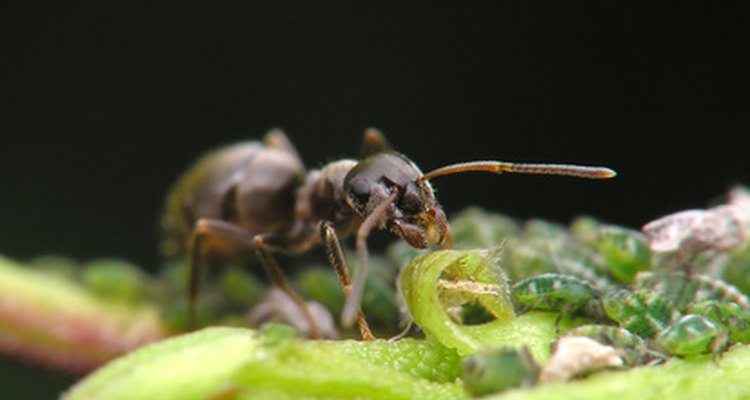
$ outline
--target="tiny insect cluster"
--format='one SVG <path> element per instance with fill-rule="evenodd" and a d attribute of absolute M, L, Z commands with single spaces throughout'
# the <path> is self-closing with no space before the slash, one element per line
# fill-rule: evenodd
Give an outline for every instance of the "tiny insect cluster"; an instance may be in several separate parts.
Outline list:
<path fill-rule="evenodd" d="M 486 382 L 491 381 L 486 375 L 497 369 L 497 360 L 507 360 L 507 367 L 524 376 L 515 386 L 529 386 L 529 382 L 544 381 L 556 376 L 567 379 L 605 368 L 630 368 L 661 363 L 672 357 L 684 357 L 708 354 L 718 363 L 722 353 L 734 345 L 750 343 L 750 247 L 747 240 L 750 192 L 742 187 L 731 191 L 729 204 L 705 211 L 678 213 L 646 225 L 643 232 L 602 223 L 588 217 L 576 219 L 569 227 L 533 220 L 520 227 L 509 220 L 489 222 L 474 211 L 467 212 L 453 223 L 457 227 L 456 242 L 464 246 L 484 246 L 499 234 L 506 237 L 503 265 L 513 280 L 512 297 L 518 314 L 533 310 L 558 312 L 557 327 L 562 319 L 570 320 L 573 328 L 561 332 L 551 360 L 540 368 L 521 350 L 507 348 L 493 356 L 490 350 L 474 354 L 464 377 L 468 392 L 476 395 L 491 392 Z M 570 339 L 581 337 L 591 339 L 595 344 L 587 347 Z M 508 389 L 508 382 L 500 380 L 494 392 Z M 678 243 L 665 247 L 665 240 Z M 487 366 L 486 371 L 477 370 L 483 365 Z"/>
<path fill-rule="evenodd" d="M 750 333 L 748 298 L 750 291 L 750 247 L 741 233 L 732 248 L 709 244 L 730 242 L 715 235 L 723 225 L 732 227 L 727 232 L 745 232 L 747 224 L 740 219 L 712 226 L 710 236 L 697 225 L 667 216 L 661 223 L 667 236 L 604 224 L 591 218 L 580 218 L 567 227 L 538 220 L 523 222 L 477 209 L 467 209 L 450 219 L 456 250 L 419 251 L 402 240 L 389 246 L 386 254 L 371 254 L 372 275 L 367 280 L 362 300 L 372 326 L 384 338 L 398 333 L 399 296 L 393 282 L 400 284 L 403 300 L 418 329 L 410 330 L 408 339 L 391 341 L 308 341 L 288 326 L 263 322 L 301 320 L 300 309 L 276 288 L 270 288 L 243 268 L 227 267 L 206 286 L 198 315 L 223 324 L 247 320 L 247 305 L 251 305 L 251 317 L 260 330 L 216 329 L 188 335 L 163 343 L 164 357 L 174 362 L 179 389 L 168 386 L 168 392 L 183 390 L 185 376 L 198 382 L 211 377 L 202 365 L 223 366 L 236 354 L 244 360 L 228 382 L 221 377 L 219 394 L 202 393 L 195 398 L 241 398 L 266 393 L 281 395 L 349 396 L 353 393 L 383 393 L 384 398 L 464 398 L 488 395 L 510 389 L 535 387 L 526 394 L 538 399 L 585 392 L 595 399 L 605 386 L 635 399 L 668 387 L 666 399 L 699 392 L 701 397 L 746 398 Z M 124 304 L 142 297 L 128 290 L 113 297 L 112 284 L 126 280 L 164 309 L 162 323 L 179 325 L 176 317 L 184 316 L 185 264 L 166 268 L 159 283 L 133 272 L 130 265 L 97 262 L 87 267 L 79 278 L 93 294 Z M 344 299 L 334 272 L 324 264 L 297 259 L 300 264 L 288 270 L 292 284 L 302 292 L 322 334 L 340 310 Z M 142 386 L 163 388 L 164 364 L 154 361 L 156 344 L 114 363 L 82 384 L 81 388 L 123 386 L 128 398 L 133 398 L 132 374 L 122 361 L 135 362 L 136 369 L 152 368 L 160 372 L 137 374 L 154 378 L 156 383 Z M 68 260 L 48 257 L 33 262 L 37 267 L 64 277 L 73 271 Z M 204 356 L 218 334 L 238 338 L 252 348 L 237 352 L 237 340 L 224 341 L 209 363 Z M 582 378 L 606 370 L 638 369 L 627 373 L 612 373 L 562 386 L 545 383 Z M 703 239 L 681 241 L 678 247 L 660 247 L 654 243 L 668 236 Z M 736 199 L 750 199 L 747 189 L 734 190 L 730 205 L 749 204 Z M 741 206 L 742 213 L 730 215 L 750 215 L 746 206 Z M 197 375 L 187 367 L 198 365 Z M 126 380 L 112 379 L 120 372 Z M 683 247 L 701 244 L 687 252 Z M 332 331 L 333 335 L 354 333 Z"/>
<path fill-rule="evenodd" d="M 273 320 L 296 325 L 297 329 L 313 338 L 339 338 L 335 315 L 340 315 L 344 329 L 357 319 L 362 337 L 391 336 L 400 331 L 393 314 L 408 315 L 393 284 L 398 270 L 406 266 L 414 277 L 435 276 L 436 302 L 445 309 L 444 326 L 477 324 L 531 312 L 554 314 L 556 340 L 550 360 L 540 367 L 529 352 L 518 348 L 477 351 L 475 340 L 459 338 L 453 347 L 465 358 L 464 384 L 469 394 L 480 395 L 513 387 L 573 378 L 606 368 L 627 368 L 660 363 L 670 358 L 708 354 L 719 363 L 722 352 L 737 344 L 750 342 L 750 245 L 750 195 L 744 187 L 732 190 L 727 204 L 705 210 L 690 210 L 670 215 L 645 225 L 641 231 L 580 217 L 568 227 L 539 220 L 522 222 L 470 208 L 449 221 L 434 197 L 430 181 L 439 176 L 473 171 L 565 175 L 596 179 L 612 178 L 616 173 L 608 168 L 552 164 L 519 164 L 491 161 L 457 163 L 423 174 L 408 158 L 391 150 L 380 133 L 371 129 L 365 136 L 361 160 L 337 160 L 318 170 L 305 171 L 292 145 L 280 131 L 269 134 L 264 143 L 253 142 L 222 149 L 206 157 L 178 183 L 169 198 L 164 222 L 166 254 L 189 258 L 188 310 L 174 313 L 197 318 L 200 326 L 214 321 L 201 313 L 227 295 L 204 291 L 204 301 L 197 302 L 201 271 L 217 259 L 232 262 L 254 255 L 276 288 L 256 298 L 249 317 L 256 327 Z M 335 274 L 323 266 L 281 269 L 274 257 L 280 253 L 303 254 L 317 243 L 325 247 Z M 384 229 L 403 239 L 388 247 L 386 255 L 370 254 L 366 243 L 370 231 Z M 431 246 L 460 249 L 488 249 L 479 260 L 449 252 L 414 258 Z M 251 279 L 219 279 L 227 285 L 218 291 L 238 294 L 250 292 L 231 287 L 240 281 L 253 288 L 263 287 Z M 413 309 L 420 306 L 404 294 L 404 302 L 427 337 L 431 329 L 419 321 Z M 338 241 L 349 235 L 356 236 L 356 252 L 350 255 Z M 356 260 L 354 275 L 350 280 L 347 260 Z M 246 277 L 235 268 L 223 273 Z M 502 271 L 480 269 L 497 264 Z M 450 263 L 467 263 L 471 265 L 445 267 Z M 397 279 L 403 286 L 409 279 Z"/>

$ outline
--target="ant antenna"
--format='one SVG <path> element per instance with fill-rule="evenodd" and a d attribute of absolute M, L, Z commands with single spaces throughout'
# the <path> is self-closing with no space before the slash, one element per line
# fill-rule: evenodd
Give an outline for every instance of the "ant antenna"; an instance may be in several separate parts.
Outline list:
<path fill-rule="evenodd" d="M 618 174 L 612 169 L 605 167 L 587 166 L 564 164 L 515 163 L 496 161 L 472 161 L 453 164 L 438 168 L 425 174 L 417 180 L 421 183 L 439 176 L 475 171 L 497 173 L 495 174 L 508 173 L 524 174 L 547 175 L 557 175 L 568 176 L 591 179 L 607 179 L 615 177 Z"/>

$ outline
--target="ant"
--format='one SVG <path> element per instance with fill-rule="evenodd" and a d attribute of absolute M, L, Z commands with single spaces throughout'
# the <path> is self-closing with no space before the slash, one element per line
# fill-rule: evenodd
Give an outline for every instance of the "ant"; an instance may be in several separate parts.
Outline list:
<path fill-rule="evenodd" d="M 166 211 L 162 221 L 164 254 L 174 257 L 187 255 L 189 259 L 188 326 L 193 329 L 195 309 L 204 261 L 208 259 L 236 259 L 256 254 L 273 284 L 277 285 L 303 312 L 310 326 L 309 336 L 316 339 L 319 335 L 313 316 L 302 299 L 289 285 L 281 268 L 272 255 L 276 252 L 299 254 L 320 243 L 326 246 L 329 259 L 347 298 L 341 316 L 342 325 L 351 326 L 356 318 L 363 339 L 374 339 L 360 306 L 367 272 L 368 256 L 367 237 L 374 228 L 389 230 L 415 248 L 434 246 L 451 247 L 451 239 L 445 214 L 437 202 L 429 181 L 439 176 L 474 171 L 532 174 L 561 175 L 595 179 L 612 178 L 617 174 L 609 168 L 558 164 L 526 164 L 491 161 L 462 162 L 439 168 L 425 174 L 407 157 L 392 150 L 381 132 L 372 128 L 365 131 L 360 160 L 344 159 L 328 163 L 319 170 L 306 171 L 293 145 L 281 130 L 271 130 L 262 142 L 250 141 L 224 147 L 206 155 L 178 181 L 168 197 Z M 357 267 L 351 280 L 339 239 L 356 233 Z"/>

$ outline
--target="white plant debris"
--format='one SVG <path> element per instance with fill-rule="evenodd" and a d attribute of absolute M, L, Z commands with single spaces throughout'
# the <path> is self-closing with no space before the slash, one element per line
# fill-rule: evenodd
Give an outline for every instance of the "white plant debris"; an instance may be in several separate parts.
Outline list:
<path fill-rule="evenodd" d="M 540 376 L 540 382 L 551 382 L 567 380 L 579 375 L 606 368 L 616 368 L 625 366 L 621 351 L 613 347 L 601 344 L 591 338 L 579 336 L 563 336 L 556 341 L 551 359 L 542 369 Z"/>
<path fill-rule="evenodd" d="M 734 188 L 729 195 L 729 203 L 708 209 L 696 209 L 683 211 L 668 215 L 646 224 L 641 230 L 650 238 L 650 248 L 654 255 L 662 260 L 661 264 L 668 265 L 670 260 L 679 265 L 689 264 L 700 256 L 706 253 L 719 254 L 741 248 L 745 245 L 750 234 L 750 194 L 745 188 Z"/>
<path fill-rule="evenodd" d="M 729 200 L 728 203 L 737 207 L 741 210 L 742 226 L 743 224 L 745 230 L 744 233 L 746 238 L 750 237 L 750 189 L 743 186 L 737 186 L 730 191 L 728 196 Z"/>

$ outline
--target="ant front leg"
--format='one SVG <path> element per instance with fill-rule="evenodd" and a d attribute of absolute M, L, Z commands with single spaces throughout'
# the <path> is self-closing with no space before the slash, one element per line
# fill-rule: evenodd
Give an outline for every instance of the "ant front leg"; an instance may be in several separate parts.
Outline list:
<path fill-rule="evenodd" d="M 283 272 L 278 264 L 269 253 L 269 247 L 266 243 L 264 235 L 256 234 L 237 225 L 222 220 L 206 219 L 199 219 L 195 226 L 190 244 L 189 272 L 188 311 L 188 326 L 191 331 L 195 326 L 196 303 L 199 291 L 199 284 L 203 269 L 204 252 L 210 251 L 212 247 L 219 247 L 226 251 L 229 246 L 238 253 L 244 253 L 254 251 L 260 260 L 268 275 L 271 282 L 278 286 L 300 309 L 308 321 L 310 328 L 308 335 L 312 338 L 318 338 L 318 329 L 312 314 L 303 300 L 289 285 Z"/>
<path fill-rule="evenodd" d="M 325 221 L 320 224 L 320 232 L 322 240 L 325 243 L 330 263 L 333 267 L 339 281 L 343 288 L 346 298 L 350 297 L 352 287 L 345 257 L 339 241 L 331 222 Z M 374 340 L 375 336 L 371 332 L 360 306 L 357 311 L 357 320 L 361 335 L 364 340 Z"/>
<path fill-rule="evenodd" d="M 394 191 L 390 196 L 375 207 L 365 218 L 357 230 L 356 240 L 357 267 L 352 282 L 350 296 L 346 299 L 342 313 L 341 319 L 344 326 L 350 326 L 353 322 L 356 314 L 360 307 L 361 300 L 363 296 L 368 266 L 368 257 L 367 239 L 371 231 L 381 223 L 380 221 L 384 218 L 388 210 L 395 201 L 398 195 L 398 191 Z"/>

